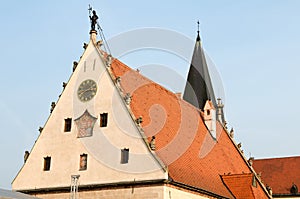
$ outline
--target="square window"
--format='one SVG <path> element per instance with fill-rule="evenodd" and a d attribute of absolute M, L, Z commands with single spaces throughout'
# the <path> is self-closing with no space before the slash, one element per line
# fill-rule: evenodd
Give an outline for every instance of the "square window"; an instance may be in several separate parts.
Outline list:
<path fill-rule="evenodd" d="M 69 118 L 65 119 L 64 133 L 65 132 L 70 132 L 71 130 L 72 123 L 72 119 L 70 118 Z"/>
<path fill-rule="evenodd" d="M 104 113 L 100 114 L 100 127 L 107 127 L 108 117 L 108 113 Z"/>
<path fill-rule="evenodd" d="M 121 149 L 121 164 L 127 164 L 129 160 L 129 148 L 123 148 L 125 149 Z"/>
<path fill-rule="evenodd" d="M 87 168 L 87 154 L 84 154 L 80 155 L 80 164 L 79 167 L 80 165 L 79 170 L 86 170 Z"/>
<path fill-rule="evenodd" d="M 51 157 L 47 157 L 49 156 L 45 157 L 44 158 L 44 166 L 43 170 L 45 171 L 49 171 L 50 169 L 51 161 Z"/>

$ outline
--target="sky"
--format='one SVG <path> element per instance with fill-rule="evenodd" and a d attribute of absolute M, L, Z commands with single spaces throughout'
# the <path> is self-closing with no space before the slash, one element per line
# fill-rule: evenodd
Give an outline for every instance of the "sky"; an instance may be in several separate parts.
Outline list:
<path fill-rule="evenodd" d="M 30 150 L 39 134 L 38 127 L 44 125 L 50 113 L 50 103 L 56 101 L 62 90 L 62 82 L 67 82 L 71 74 L 73 61 L 78 61 L 83 52 L 83 43 L 89 41 L 89 30 L 88 5 L 91 4 L 98 14 L 100 23 L 107 40 L 111 41 L 119 35 L 123 35 L 127 32 L 151 27 L 181 35 L 192 41 L 196 40 L 197 21 L 200 20 L 200 32 L 203 46 L 213 63 L 224 89 L 225 96 L 221 96 L 224 101 L 228 126 L 235 128 L 235 140 L 242 143 L 242 147 L 247 157 L 253 156 L 257 159 L 262 158 L 293 156 L 299 155 L 299 133 L 297 128 L 300 123 L 300 106 L 296 103 L 300 96 L 299 88 L 300 58 L 300 26 L 300 1 L 296 0 L 260 0 L 244 1 L 235 0 L 189 1 L 115 1 L 60 1 L 56 0 L 36 1 L 3 1 L 0 10 L 0 45 L 1 68 L 0 79 L 0 119 L 1 131 L 0 147 L 2 158 L 0 166 L 0 188 L 11 189 L 10 184 L 23 164 L 24 150 Z M 156 49 L 144 49 L 118 57 L 132 68 L 141 68 L 141 73 L 147 73 L 151 76 L 151 72 L 165 68 L 181 77 L 182 82 L 175 88 L 181 88 L 189 66 L 188 61 L 177 55 Z M 185 45 L 191 59 L 194 42 Z M 158 42 L 146 35 L 140 35 L 150 42 Z M 170 40 L 171 43 L 178 44 L 179 40 Z M 131 45 L 126 40 L 121 45 Z M 170 78 L 170 84 L 177 83 Z M 158 73 L 154 74 L 154 80 Z"/>

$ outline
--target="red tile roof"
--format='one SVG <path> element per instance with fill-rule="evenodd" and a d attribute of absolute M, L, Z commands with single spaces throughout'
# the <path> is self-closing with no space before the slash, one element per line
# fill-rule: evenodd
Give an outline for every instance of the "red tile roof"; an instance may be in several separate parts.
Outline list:
<path fill-rule="evenodd" d="M 275 158 L 267 159 L 260 159 L 254 160 L 253 166 L 255 170 L 257 173 L 261 173 L 261 177 L 265 184 L 271 187 L 274 195 L 285 194 L 290 194 L 290 190 L 293 184 L 293 183 L 300 188 L 300 156 L 296 156 L 298 157 Z"/>
<path fill-rule="evenodd" d="M 227 198 L 235 198 L 227 188 L 231 189 L 231 184 L 225 186 L 220 176 L 229 173 L 236 174 L 251 173 L 251 170 L 228 134 L 218 122 L 216 140 L 212 137 L 206 127 L 198 109 L 181 99 L 175 94 L 146 78 L 137 72 L 133 70 L 115 58 L 111 66 L 112 73 L 116 77 L 121 77 L 121 86 L 124 93 L 130 93 L 132 97 L 130 107 L 136 118 L 142 116 L 143 120 L 142 126 L 146 136 L 150 139 L 154 134 L 156 137 L 156 153 L 168 168 L 170 178 L 177 182 L 208 191 Z M 262 187 L 259 187 L 261 193 L 265 195 L 259 198 L 267 198 L 267 194 L 263 191 Z"/>
<path fill-rule="evenodd" d="M 231 175 L 231 174 L 222 176 L 222 179 L 224 183 L 230 190 L 233 195 L 237 198 L 253 199 L 257 198 L 261 199 L 266 198 L 268 198 L 265 194 L 263 190 L 260 186 L 262 186 L 257 182 L 253 182 L 254 174 L 252 173 L 248 173 L 246 174 L 235 174 Z"/>

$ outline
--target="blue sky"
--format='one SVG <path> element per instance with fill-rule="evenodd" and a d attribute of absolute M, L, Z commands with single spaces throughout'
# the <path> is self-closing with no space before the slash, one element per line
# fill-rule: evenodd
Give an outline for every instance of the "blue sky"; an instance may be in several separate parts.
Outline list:
<path fill-rule="evenodd" d="M 2 91 L 0 101 L 0 118 L 1 130 L 0 149 L 2 153 L 2 160 L 0 166 L 0 187 L 9 189 L 11 182 L 22 165 L 24 150 L 30 150 L 39 133 L 37 128 L 44 125 L 49 115 L 51 101 L 56 101 L 62 89 L 62 82 L 67 82 L 72 70 L 72 62 L 79 59 L 83 51 L 82 44 L 89 41 L 89 22 L 87 9 L 90 4 L 96 9 L 103 29 L 107 39 L 130 30 L 147 27 L 164 28 L 178 32 L 193 40 L 196 38 L 196 21 L 200 20 L 201 36 L 204 48 L 214 63 L 221 77 L 226 95 L 225 103 L 227 120 L 230 127 L 234 126 L 237 142 L 242 142 L 245 155 L 257 158 L 299 155 L 299 138 L 298 125 L 300 121 L 300 108 L 296 102 L 300 97 L 299 87 L 300 83 L 299 73 L 300 69 L 300 30 L 299 26 L 300 16 L 300 1 L 294 0 L 239 1 L 235 0 L 215 1 L 157 1 L 71 1 L 13 1 L 3 2 L 0 9 L 0 18 L 1 26 L 0 37 L 1 47 L 0 52 L 1 60 L 0 87 Z M 179 63 L 178 58 L 162 53 L 145 52 L 142 57 L 137 53 L 122 57 L 123 61 L 134 68 L 153 63 L 171 66 Z M 179 64 L 184 74 L 188 70 L 189 64 L 183 62 Z"/>

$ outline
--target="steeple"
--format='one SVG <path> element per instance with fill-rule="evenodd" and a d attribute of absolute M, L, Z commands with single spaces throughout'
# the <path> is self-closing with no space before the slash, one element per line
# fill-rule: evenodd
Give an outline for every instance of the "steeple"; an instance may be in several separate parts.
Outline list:
<path fill-rule="evenodd" d="M 213 102 L 214 107 L 217 107 L 215 96 L 213 89 L 211 80 L 204 52 L 202 47 L 201 42 L 199 31 L 199 21 L 196 23 L 198 24 L 198 28 L 196 41 L 195 45 L 192 59 L 189 71 L 185 88 L 184 92 L 183 99 L 190 103 L 196 107 L 203 110 L 205 104 L 207 100 L 211 100 L 212 104 Z"/>

